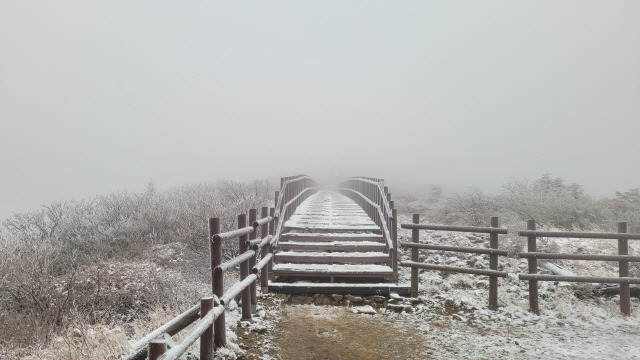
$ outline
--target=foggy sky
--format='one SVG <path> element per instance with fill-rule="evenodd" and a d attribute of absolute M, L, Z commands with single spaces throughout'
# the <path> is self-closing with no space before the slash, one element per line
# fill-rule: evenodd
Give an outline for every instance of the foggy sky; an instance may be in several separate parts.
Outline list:
<path fill-rule="evenodd" d="M 306 173 L 328 183 L 353 175 L 384 177 L 392 190 L 437 184 L 453 190 L 475 187 L 494 193 L 511 177 L 535 179 L 546 172 L 583 185 L 587 193 L 605 197 L 640 185 L 640 1 L 486 2 L 205 2 L 124 1 L 117 2 L 1 1 L 0 10 L 0 218 L 56 200 L 80 199 L 117 190 L 141 191 L 150 180 L 159 188 L 226 178 L 240 180 L 267 178 L 276 182 L 280 176 Z"/>

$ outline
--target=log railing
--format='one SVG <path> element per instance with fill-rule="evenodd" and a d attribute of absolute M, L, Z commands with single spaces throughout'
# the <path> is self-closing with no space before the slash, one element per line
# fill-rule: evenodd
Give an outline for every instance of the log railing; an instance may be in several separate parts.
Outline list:
<path fill-rule="evenodd" d="M 337 185 L 337 191 L 343 195 L 348 197 L 357 203 L 369 216 L 377 226 L 379 226 L 384 237 L 386 245 L 386 251 L 389 255 L 389 265 L 393 270 L 393 280 L 397 280 L 398 276 L 397 237 L 397 211 L 394 207 L 394 203 L 391 199 L 391 195 L 388 190 L 388 187 L 384 186 L 384 180 L 370 177 L 353 177 Z"/>
<path fill-rule="evenodd" d="M 536 224 L 535 220 L 528 220 L 526 230 L 518 232 L 519 236 L 525 236 L 528 240 L 527 252 L 519 253 L 519 257 L 528 259 L 528 274 L 520 274 L 518 279 L 529 281 L 529 296 L 530 310 L 535 313 L 539 313 L 538 298 L 538 281 L 554 281 L 609 284 L 613 283 L 620 284 L 620 310 L 625 315 L 630 315 L 631 311 L 630 302 L 630 289 L 629 284 L 640 284 L 640 278 L 629 276 L 629 262 L 640 262 L 640 256 L 629 256 L 628 239 L 639 240 L 640 234 L 627 233 L 627 222 L 618 222 L 618 233 L 551 232 L 536 230 Z M 618 261 L 619 277 L 614 277 L 571 276 L 543 275 L 537 274 L 537 259 L 553 259 L 599 261 Z M 539 237 L 556 238 L 608 239 L 618 239 L 618 255 L 548 253 L 538 252 L 536 244 Z"/>
<path fill-rule="evenodd" d="M 508 234 L 507 228 L 500 228 L 498 217 L 491 217 L 490 222 L 490 227 L 468 227 L 441 225 L 421 224 L 419 214 L 413 214 L 413 224 L 401 224 L 401 228 L 412 229 L 412 242 L 401 242 L 400 246 L 404 248 L 409 248 L 412 250 L 411 261 L 401 261 L 400 266 L 411 268 L 411 294 L 414 298 L 418 296 L 418 270 L 422 269 L 489 276 L 489 308 L 495 311 L 498 307 L 498 277 L 506 277 L 508 272 L 498 271 L 498 256 L 507 256 L 507 251 L 498 249 L 498 238 L 499 234 Z M 465 253 L 485 254 L 489 255 L 489 269 L 481 269 L 447 266 L 422 263 L 419 262 L 419 249 L 446 251 Z M 464 247 L 419 243 L 419 230 L 433 230 L 478 233 L 489 233 L 489 248 Z"/>
<path fill-rule="evenodd" d="M 311 177 L 303 175 L 294 176 L 281 178 L 281 185 L 280 190 L 275 193 L 276 200 L 274 217 L 276 222 L 273 244 L 277 245 L 280 236 L 283 230 L 284 224 L 291 216 L 302 202 L 317 191 L 317 182 Z"/>
<path fill-rule="evenodd" d="M 629 270 L 629 262 L 640 262 L 640 256 L 629 256 L 628 240 L 640 240 L 640 233 L 627 233 L 627 222 L 618 222 L 618 233 L 540 231 L 536 229 L 536 222 L 528 219 L 527 230 L 518 231 L 518 235 L 528 238 L 527 252 L 521 252 L 517 256 L 528 260 L 528 274 L 519 274 L 520 280 L 529 282 L 529 298 L 530 312 L 539 313 L 538 281 L 553 281 L 608 284 L 620 284 L 620 307 L 622 315 L 630 315 L 630 284 L 640 284 L 640 277 L 630 277 Z M 498 256 L 507 256 L 507 251 L 498 249 L 498 234 L 508 234 L 508 229 L 498 227 L 498 217 L 492 217 L 490 227 L 475 227 L 440 225 L 419 224 L 419 214 L 413 214 L 413 223 L 400 225 L 403 229 L 412 229 L 412 242 L 400 242 L 400 247 L 412 249 L 412 261 L 401 261 L 400 266 L 411 267 L 411 295 L 415 297 L 418 293 L 418 270 L 422 269 L 490 276 L 489 293 L 489 309 L 497 309 L 498 294 L 497 277 L 507 277 L 507 272 L 498 271 Z M 618 277 L 571 276 L 538 274 L 538 259 L 552 259 L 618 262 Z M 618 255 L 590 254 L 577 254 L 538 252 L 536 242 L 539 237 L 552 238 L 611 239 L 618 239 Z M 488 254 L 490 258 L 489 269 L 474 269 L 419 263 L 418 253 L 419 249 L 447 251 L 482 254 Z M 488 233 L 490 241 L 489 248 L 477 248 L 419 243 L 419 230 L 429 230 Z"/>
<path fill-rule="evenodd" d="M 238 215 L 238 229 L 221 233 L 219 218 L 209 218 L 209 235 L 211 255 L 212 296 L 202 298 L 200 304 L 195 305 L 133 344 L 128 360 L 138 359 L 163 360 L 176 359 L 183 355 L 196 340 L 200 338 L 200 359 L 206 360 L 213 359 L 213 348 L 226 345 L 226 330 L 224 309 L 235 299 L 241 298 L 242 321 L 251 321 L 252 315 L 256 308 L 257 299 L 255 282 L 259 281 L 263 293 L 268 291 L 268 265 L 273 255 L 269 251 L 273 248 L 275 223 L 274 208 L 262 207 L 261 216 L 258 220 L 256 208 L 249 210 L 249 223 L 245 214 Z M 222 250 L 223 242 L 238 239 L 239 255 L 223 262 Z M 240 266 L 240 280 L 225 291 L 224 274 L 228 270 Z M 178 343 L 174 343 L 169 337 L 177 334 L 193 323 L 196 323 L 181 339 Z M 258 254 L 260 254 L 260 261 L 256 263 Z"/>

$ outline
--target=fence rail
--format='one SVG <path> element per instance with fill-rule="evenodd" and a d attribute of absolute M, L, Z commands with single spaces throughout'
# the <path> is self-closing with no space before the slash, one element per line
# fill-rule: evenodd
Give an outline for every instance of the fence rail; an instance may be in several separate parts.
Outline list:
<path fill-rule="evenodd" d="M 640 239 L 640 234 L 627 233 L 627 222 L 618 222 L 618 233 L 553 232 L 543 231 L 536 231 L 536 224 L 535 220 L 528 220 L 527 225 L 527 230 L 518 231 L 518 235 L 528 237 L 527 252 L 522 252 L 518 254 L 520 258 L 527 258 L 529 274 L 519 274 L 519 280 L 529 281 L 529 298 L 530 310 L 535 313 L 539 313 L 538 286 L 537 281 L 558 281 L 588 283 L 620 284 L 620 310 L 625 315 L 630 315 L 631 311 L 630 300 L 630 289 L 629 284 L 640 284 L 640 278 L 629 277 L 629 262 L 640 262 L 640 256 L 629 256 L 628 239 Z M 537 273 L 537 259 L 552 259 L 598 261 L 618 261 L 618 277 L 567 276 L 547 275 L 541 275 Z M 538 237 L 555 238 L 607 239 L 618 239 L 618 255 L 582 254 L 545 253 L 537 252 L 537 241 Z"/>
<path fill-rule="evenodd" d="M 623 315 L 630 315 L 630 284 L 640 284 L 640 278 L 629 277 L 629 262 L 640 262 L 640 256 L 629 255 L 628 240 L 640 239 L 640 234 L 627 232 L 627 222 L 618 223 L 618 233 L 606 233 L 598 232 L 590 233 L 582 232 L 538 231 L 534 220 L 528 220 L 527 225 L 527 230 L 518 231 L 518 235 L 527 237 L 527 251 L 518 253 L 517 257 L 528 260 L 528 274 L 518 274 L 519 280 L 529 281 L 529 296 L 530 310 L 535 313 L 539 313 L 538 289 L 538 281 L 556 281 L 585 283 L 620 284 L 620 307 Z M 491 227 L 476 227 L 424 224 L 419 224 L 419 214 L 413 214 L 413 223 L 401 224 L 401 228 L 412 229 L 412 242 L 399 242 L 402 248 L 412 249 L 412 260 L 399 262 L 401 266 L 411 267 L 411 288 L 412 296 L 418 296 L 418 269 L 422 269 L 490 276 L 489 309 L 497 309 L 497 277 L 507 277 L 507 272 L 497 270 L 498 256 L 509 256 L 507 251 L 498 249 L 498 234 L 508 234 L 508 229 L 498 227 L 498 217 L 491 217 Z M 619 277 L 550 275 L 538 274 L 537 259 L 550 259 L 618 262 Z M 607 239 L 618 239 L 618 255 L 592 254 L 553 253 L 537 251 L 536 241 L 538 237 L 555 238 Z M 420 249 L 482 254 L 488 254 L 490 258 L 490 269 L 475 269 L 422 263 L 418 262 L 418 253 Z M 419 230 L 451 231 L 483 233 L 490 233 L 490 248 L 480 248 L 430 244 L 419 243 Z"/>
<path fill-rule="evenodd" d="M 195 305 L 132 345 L 132 350 L 127 359 L 143 359 L 148 358 L 152 360 L 159 359 L 163 360 L 179 358 L 199 337 L 201 346 L 200 351 L 200 359 L 212 359 L 214 347 L 224 346 L 226 342 L 224 308 L 241 293 L 242 301 L 242 320 L 249 321 L 256 305 L 255 286 L 258 278 L 264 291 L 268 289 L 268 271 L 265 267 L 272 257 L 268 250 L 273 238 L 274 223 L 273 208 L 262 207 L 261 219 L 256 219 L 257 209 L 250 209 L 249 216 L 252 226 L 247 226 L 247 214 L 237 215 L 238 229 L 220 233 L 220 222 L 218 218 L 209 218 L 209 225 L 211 260 L 212 286 L 213 296 L 202 298 L 200 304 Z M 223 262 L 222 249 L 223 242 L 238 238 L 239 255 Z M 240 280 L 225 292 L 224 279 L 224 272 L 240 266 Z M 175 344 L 165 339 L 167 334 L 172 337 L 193 323 L 197 324 L 182 337 L 181 341 Z M 259 266 L 255 265 L 256 255 L 261 254 Z M 258 241 L 248 240 L 257 237 L 258 231 L 262 237 Z M 261 271 L 261 277 L 256 276 Z"/>
<path fill-rule="evenodd" d="M 495 311 L 498 307 L 498 277 L 507 277 L 507 272 L 503 271 L 498 271 L 498 256 L 507 256 L 507 252 L 503 250 L 498 250 L 498 238 L 499 234 L 507 234 L 509 230 L 499 227 L 499 221 L 498 217 L 491 217 L 490 222 L 490 227 L 470 227 L 428 224 L 420 224 L 420 218 L 419 214 L 413 214 L 412 224 L 401 224 L 401 228 L 412 229 L 412 242 L 401 242 L 400 245 L 404 248 L 410 248 L 412 252 L 411 261 L 401 261 L 399 265 L 411 268 L 411 295 L 417 298 L 419 281 L 418 276 L 418 270 L 423 269 L 450 272 L 489 276 L 489 308 Z M 488 254 L 490 259 L 489 269 L 479 269 L 419 263 L 419 250 L 421 249 L 482 254 Z M 432 230 L 462 232 L 481 233 L 489 233 L 490 248 L 481 248 L 426 244 L 419 243 L 419 230 Z"/>

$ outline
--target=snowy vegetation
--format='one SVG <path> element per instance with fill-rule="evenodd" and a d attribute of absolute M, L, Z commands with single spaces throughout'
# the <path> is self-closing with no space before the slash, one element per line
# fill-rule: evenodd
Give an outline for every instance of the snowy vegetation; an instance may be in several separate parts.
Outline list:
<path fill-rule="evenodd" d="M 47 205 L 36 211 L 14 215 L 3 221 L 0 230 L 0 323 L 0 358 L 10 359 L 24 357 L 51 359 L 115 358 L 128 351 L 128 340 L 137 339 L 191 305 L 209 289 L 209 250 L 207 240 L 207 219 L 211 216 L 220 216 L 222 232 L 234 228 L 237 214 L 272 204 L 274 187 L 266 181 L 240 182 L 222 181 L 215 183 L 188 185 L 166 191 L 157 191 L 151 183 L 143 193 L 118 192 L 77 202 L 58 202 Z M 640 232 L 640 188 L 617 192 L 615 198 L 596 199 L 584 193 L 582 187 L 545 174 L 535 181 L 511 179 L 496 196 L 476 190 L 444 197 L 441 187 L 431 186 L 428 196 L 394 196 L 395 203 L 407 223 L 410 213 L 421 212 L 423 222 L 486 226 L 490 216 L 499 216 L 502 225 L 514 230 L 524 228 L 526 219 L 533 218 L 545 229 L 616 231 L 617 221 L 628 221 L 630 232 Z M 444 276 L 436 272 L 421 272 L 424 297 L 443 290 L 457 290 L 447 295 L 441 295 L 442 302 L 468 299 L 478 311 L 484 311 L 486 285 L 484 280 L 467 276 Z M 501 305 L 508 316 L 526 317 L 525 283 L 510 276 L 507 287 L 501 287 Z M 454 265 L 458 263 L 487 265 L 479 258 L 454 258 L 437 252 L 433 261 Z M 577 292 L 572 288 L 545 295 L 550 299 L 542 302 L 549 309 L 566 300 L 566 295 Z M 522 238 L 508 236 L 500 244 L 515 253 L 523 247 Z M 580 251 L 581 244 L 555 243 L 547 246 L 566 247 L 568 251 Z M 515 270 L 524 266 L 521 260 L 510 258 L 504 263 Z M 228 242 L 225 250 L 227 257 L 237 253 L 236 243 Z M 600 314 L 617 313 L 610 300 Z M 589 268 L 588 274 L 599 275 L 606 268 Z M 631 270 L 636 277 L 639 270 L 635 265 Z M 552 317 L 560 314 L 556 311 L 546 313 Z M 569 270 L 581 271 L 568 263 Z M 471 289 L 463 298 L 460 291 Z"/>
<path fill-rule="evenodd" d="M 94 358 L 95 346 L 87 342 L 92 336 L 87 327 L 102 325 L 129 324 L 129 335 L 133 335 L 131 324 L 136 320 L 145 319 L 160 306 L 181 308 L 192 305 L 209 287 L 209 246 L 207 240 L 207 218 L 213 216 L 220 217 L 223 231 L 233 228 L 237 214 L 252 208 L 270 205 L 273 195 L 273 186 L 266 181 L 258 180 L 250 182 L 221 181 L 217 183 L 197 184 L 159 192 L 151 183 L 143 193 L 118 192 L 77 202 L 58 202 L 47 205 L 36 211 L 14 215 L 3 221 L 0 233 L 0 319 L 4 325 L 0 331 L 0 357 L 5 358 L 33 353 L 53 341 L 64 341 L 69 352 L 62 356 L 56 355 L 51 358 Z M 237 245 L 230 242 L 224 252 L 230 255 L 237 253 Z M 73 339 L 82 341 L 75 345 Z"/>
<path fill-rule="evenodd" d="M 421 198 L 409 195 L 395 197 L 397 206 L 402 213 L 422 213 L 429 222 L 475 226 L 487 226 L 490 216 L 499 216 L 501 224 L 513 229 L 526 228 L 526 219 L 535 219 L 539 226 L 568 230 L 584 230 L 617 231 L 617 221 L 628 221 L 630 232 L 640 232 L 640 187 L 623 192 L 616 192 L 616 197 L 597 199 L 585 193 L 581 185 L 575 183 L 566 184 L 563 179 L 545 174 L 538 179 L 531 181 L 524 179 L 512 179 L 503 185 L 501 193 L 494 195 L 490 195 L 476 189 L 446 197 L 442 197 L 442 188 L 432 185 L 429 194 Z"/>

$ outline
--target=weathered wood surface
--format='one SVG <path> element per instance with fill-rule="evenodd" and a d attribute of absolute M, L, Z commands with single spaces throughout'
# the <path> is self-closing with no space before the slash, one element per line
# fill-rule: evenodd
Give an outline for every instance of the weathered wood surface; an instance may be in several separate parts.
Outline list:
<path fill-rule="evenodd" d="M 390 266 L 390 256 L 386 251 L 387 245 L 379 227 L 359 205 L 349 198 L 334 191 L 321 190 L 304 201 L 284 225 L 285 231 L 281 236 L 279 244 L 279 252 L 274 256 L 275 262 L 272 270 L 275 276 L 279 278 L 278 284 L 283 284 L 282 280 L 307 280 L 306 286 L 290 286 L 278 285 L 274 289 L 270 283 L 270 289 L 277 291 L 298 292 L 311 291 L 315 286 L 317 291 L 324 289 L 335 289 L 335 281 L 350 280 L 346 288 L 352 288 L 358 280 L 371 282 L 363 279 L 377 278 L 383 281 L 390 281 L 394 271 Z M 379 287 L 358 288 L 358 291 L 375 293 L 382 291 Z M 329 279 L 330 283 L 308 282 L 319 278 Z"/>

